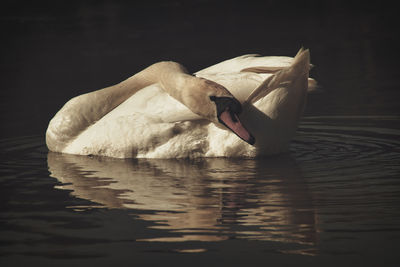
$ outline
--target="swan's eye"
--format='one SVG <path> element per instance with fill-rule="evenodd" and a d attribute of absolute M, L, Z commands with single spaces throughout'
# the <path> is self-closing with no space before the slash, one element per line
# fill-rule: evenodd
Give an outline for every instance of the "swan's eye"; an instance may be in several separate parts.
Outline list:
<path fill-rule="evenodd" d="M 209 96 L 210 100 L 215 102 L 217 109 L 217 116 L 220 116 L 221 113 L 227 110 L 231 113 L 239 115 L 241 113 L 242 109 L 240 102 L 235 99 L 236 98 L 227 97 L 223 97 Z"/>

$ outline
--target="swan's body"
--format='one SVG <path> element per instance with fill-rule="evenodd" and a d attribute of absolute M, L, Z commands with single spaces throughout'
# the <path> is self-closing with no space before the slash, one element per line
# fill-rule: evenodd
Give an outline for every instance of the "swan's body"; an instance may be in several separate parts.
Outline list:
<path fill-rule="evenodd" d="M 72 99 L 57 113 L 50 123 L 46 135 L 46 141 L 50 150 L 58 152 L 87 155 L 99 155 L 123 158 L 141 157 L 146 158 L 209 157 L 252 157 L 260 155 L 276 154 L 286 151 L 289 143 L 297 127 L 298 122 L 305 105 L 309 77 L 309 52 L 301 50 L 295 59 L 287 57 L 262 57 L 249 55 L 231 59 L 197 72 L 194 77 L 186 74 L 179 64 L 166 63 L 172 71 L 153 70 L 140 72 L 122 83 Z M 235 128 L 221 119 L 223 114 L 216 115 L 217 110 L 213 101 L 209 101 L 211 95 L 237 101 L 242 104 L 242 112 L 237 123 L 239 128 Z M 253 141 L 251 134 L 255 137 L 256 142 L 255 146 L 250 145 Z M 236 121 L 232 114 L 232 124 Z M 229 131 L 221 123 L 233 130 Z M 240 125 L 241 120 L 246 127 Z"/>

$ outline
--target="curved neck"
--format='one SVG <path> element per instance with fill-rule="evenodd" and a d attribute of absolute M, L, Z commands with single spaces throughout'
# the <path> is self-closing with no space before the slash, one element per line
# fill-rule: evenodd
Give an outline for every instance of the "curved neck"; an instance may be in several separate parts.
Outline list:
<path fill-rule="evenodd" d="M 193 102 L 198 102 L 205 98 L 208 100 L 208 97 L 205 97 L 207 89 L 205 88 L 210 87 L 211 81 L 205 81 L 205 79 L 199 78 L 189 74 L 185 67 L 178 63 L 170 61 L 162 61 L 154 64 L 117 85 L 113 89 L 113 94 L 116 98 L 120 98 L 122 100 L 119 104 L 141 89 L 152 84 L 158 83 L 164 91 L 187 107 L 193 112 L 201 116 L 204 115 L 198 108 L 202 106 Z"/>
<path fill-rule="evenodd" d="M 116 98 L 116 102 L 120 102 L 118 105 L 141 89 L 150 85 L 157 83 L 159 83 L 164 90 L 173 97 L 180 101 L 181 101 L 181 88 L 189 82 L 193 83 L 197 78 L 189 74 L 186 69 L 181 64 L 170 61 L 162 61 L 154 64 L 118 84 L 108 88 L 103 89 L 105 93 L 111 93 Z M 113 91 L 109 92 L 109 88 Z"/>
<path fill-rule="evenodd" d="M 155 83 L 160 83 L 164 90 L 172 96 L 180 100 L 178 95 L 173 91 L 179 91 L 175 89 L 182 78 L 186 79 L 193 76 L 188 75 L 186 69 L 180 64 L 173 62 L 160 62 L 152 65 L 118 84 L 86 94 L 89 98 L 91 112 L 88 111 L 90 115 L 89 121 L 95 122 L 140 90 Z M 87 99 L 82 99 L 83 101 L 87 101 Z"/>
<path fill-rule="evenodd" d="M 155 83 L 160 83 L 164 90 L 172 96 L 181 101 L 176 89 L 180 82 L 194 76 L 189 75 L 183 66 L 174 62 L 160 62 L 154 64 L 129 78 L 115 85 L 98 90 L 75 97 L 70 100 L 61 108 L 50 122 L 46 134 L 46 142 L 50 150 L 55 151 L 60 151 L 72 140 L 90 126 L 99 120 L 126 100 L 141 89 Z"/>

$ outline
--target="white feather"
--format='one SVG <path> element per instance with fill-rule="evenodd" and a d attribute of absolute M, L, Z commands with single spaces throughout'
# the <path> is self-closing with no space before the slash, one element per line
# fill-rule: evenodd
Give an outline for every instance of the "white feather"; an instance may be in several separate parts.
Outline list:
<path fill-rule="evenodd" d="M 239 117 L 256 139 L 256 146 L 251 146 L 240 139 L 230 131 L 193 113 L 184 105 L 169 95 L 157 84 L 153 84 L 138 91 L 67 142 L 58 152 L 86 155 L 97 155 L 121 158 L 170 158 L 193 157 L 252 157 L 280 153 L 286 151 L 290 141 L 295 132 L 299 119 L 304 108 L 308 85 L 308 74 L 310 66 L 308 50 L 300 50 L 295 59 L 288 57 L 263 57 L 252 55 L 246 55 L 225 61 L 198 72 L 194 75 L 211 80 L 226 87 L 243 104 L 243 113 Z M 275 73 L 265 73 L 241 72 L 242 70 L 260 66 L 279 68 Z M 53 123 L 53 126 L 49 126 L 48 132 L 52 132 L 57 125 Z"/>

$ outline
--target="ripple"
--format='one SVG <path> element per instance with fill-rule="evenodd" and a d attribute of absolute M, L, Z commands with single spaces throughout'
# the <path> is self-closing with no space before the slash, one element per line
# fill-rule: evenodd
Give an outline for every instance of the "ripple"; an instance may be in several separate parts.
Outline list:
<path fill-rule="evenodd" d="M 398 209 L 400 190 L 399 174 L 400 170 L 400 140 L 399 117 L 389 116 L 322 116 L 304 118 L 292 143 L 290 155 L 256 159 L 247 159 L 145 160 L 116 159 L 48 153 L 42 136 L 19 137 L 0 140 L 1 174 L 1 183 L 3 190 L 13 191 L 17 200 L 7 199 L 10 210 L 36 211 L 35 218 L 48 218 L 49 214 L 45 212 L 50 207 L 71 211 L 65 218 L 82 220 L 89 210 L 128 211 L 132 220 L 146 222 L 141 237 L 131 237 L 137 241 L 154 243 L 207 242 L 223 242 L 232 238 L 280 243 L 278 252 L 311 255 L 319 254 L 317 246 L 320 234 L 324 232 L 327 242 L 357 239 L 359 234 L 377 232 L 389 235 L 398 231 L 400 216 Z M 198 253 L 208 249 L 201 247 L 171 249 L 183 253 Z M 23 230 L 31 218 L 26 221 L 9 214 Z M 40 202 L 29 201 L 32 195 L 40 196 Z M 61 191 L 65 193 L 59 202 L 54 201 Z"/>
<path fill-rule="evenodd" d="M 331 159 L 337 161 L 344 161 L 350 159 L 364 159 L 368 160 L 373 159 L 396 161 L 400 156 L 400 130 L 393 126 L 399 124 L 400 117 L 392 116 L 323 116 L 319 117 L 305 117 L 302 121 L 299 128 L 297 136 L 292 145 L 292 151 L 296 157 L 303 161 L 314 161 Z"/>

